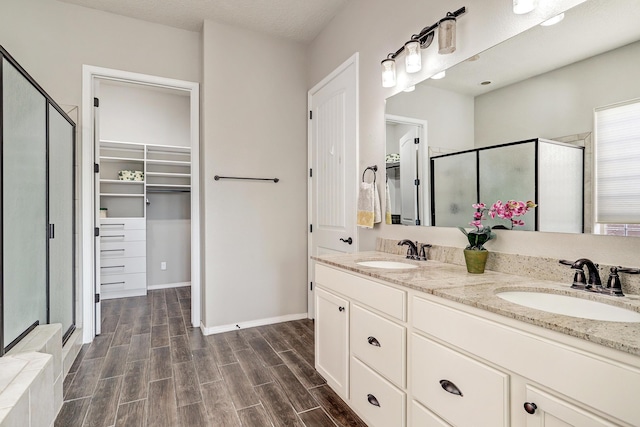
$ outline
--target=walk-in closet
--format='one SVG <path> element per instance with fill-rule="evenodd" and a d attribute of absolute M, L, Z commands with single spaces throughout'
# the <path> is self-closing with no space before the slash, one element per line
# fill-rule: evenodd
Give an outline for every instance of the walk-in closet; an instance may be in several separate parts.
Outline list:
<path fill-rule="evenodd" d="M 96 245 L 96 281 L 99 285 L 100 300 L 145 295 L 148 290 L 191 285 L 192 259 L 192 182 L 198 178 L 193 175 L 192 135 L 193 129 L 191 96 L 189 91 L 110 79 L 94 79 L 94 125 L 96 164 L 95 212 L 99 235 Z"/>

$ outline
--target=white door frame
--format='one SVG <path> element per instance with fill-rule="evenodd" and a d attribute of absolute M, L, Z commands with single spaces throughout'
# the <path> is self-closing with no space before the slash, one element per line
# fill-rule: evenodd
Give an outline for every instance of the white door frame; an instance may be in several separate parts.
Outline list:
<path fill-rule="evenodd" d="M 79 300 L 82 305 L 82 317 L 83 343 L 91 342 L 95 336 L 94 269 L 94 239 L 95 215 L 93 211 L 93 202 L 95 197 L 93 164 L 94 160 L 93 119 L 94 79 L 109 80 L 181 90 L 190 94 L 191 159 L 191 322 L 196 327 L 201 326 L 201 284 L 200 267 L 201 263 L 200 244 L 200 159 L 199 90 L 199 83 L 173 79 L 87 65 L 83 65 L 82 112 L 81 122 L 82 134 L 82 146 L 78 172 L 81 176 L 80 204 L 81 222 L 80 230 L 82 251 L 79 264 L 82 286 Z"/>
<path fill-rule="evenodd" d="M 419 177 L 422 188 L 421 195 L 422 199 L 421 208 L 421 225 L 426 226 L 431 225 L 431 210 L 430 187 L 430 161 L 428 147 L 428 139 L 427 135 L 428 123 L 426 120 L 418 119 L 404 116 L 385 114 L 385 124 L 388 122 L 403 124 L 415 125 L 420 127 L 420 138 L 421 142 L 419 147 L 420 159 L 423 163 L 419 168 Z"/>
<path fill-rule="evenodd" d="M 314 95 L 337 76 L 352 65 L 355 67 L 355 77 L 356 81 L 355 118 L 356 116 L 355 131 L 356 135 L 355 142 L 355 163 L 352 167 L 351 171 L 355 177 L 356 194 L 357 194 L 359 158 L 359 54 L 357 51 L 349 58 L 323 79 L 308 91 L 308 111 L 312 111 L 312 100 Z M 307 312 L 309 318 L 315 318 L 315 310 L 313 298 L 313 291 L 308 285 L 314 281 L 314 270 L 313 265 L 314 261 L 310 258 L 313 252 L 313 244 L 312 235 L 309 229 L 307 229 L 308 237 L 308 279 L 307 283 L 308 297 L 308 308 Z M 308 125 L 308 145 L 307 149 L 308 155 L 308 170 L 312 169 L 313 161 L 312 124 L 309 115 L 307 115 Z M 313 210 L 313 192 L 312 177 L 308 177 L 308 224 L 312 224 Z M 359 240 L 356 233 L 353 237 L 354 239 L 354 252 L 358 251 Z M 353 217 L 355 218 L 357 214 L 357 207 L 354 203 Z"/>

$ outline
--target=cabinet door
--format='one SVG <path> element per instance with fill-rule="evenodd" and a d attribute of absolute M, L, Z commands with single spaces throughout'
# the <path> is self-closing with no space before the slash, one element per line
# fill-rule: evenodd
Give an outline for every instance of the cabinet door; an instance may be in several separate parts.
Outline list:
<path fill-rule="evenodd" d="M 349 350 L 348 345 L 349 335 L 348 331 L 349 317 L 349 302 L 318 287 L 315 293 L 315 364 L 318 371 L 327 381 L 330 386 L 343 398 L 348 399 L 348 382 Z"/>
<path fill-rule="evenodd" d="M 616 425 L 576 406 L 566 400 L 557 397 L 542 391 L 532 386 L 526 385 L 526 397 L 527 401 L 523 403 L 523 409 L 529 413 L 526 418 L 527 422 L 526 427 L 571 427 L 575 426 L 584 427 L 597 427 L 608 426 L 613 427 Z"/>

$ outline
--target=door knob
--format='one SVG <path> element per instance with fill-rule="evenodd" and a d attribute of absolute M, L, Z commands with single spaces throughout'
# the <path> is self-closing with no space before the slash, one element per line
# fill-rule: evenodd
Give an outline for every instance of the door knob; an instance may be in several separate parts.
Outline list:
<path fill-rule="evenodd" d="M 533 414 L 535 413 L 537 409 L 537 405 L 535 403 L 531 402 L 525 402 L 524 404 L 524 408 L 527 413 L 529 414 Z"/>
<path fill-rule="evenodd" d="M 343 242 L 348 243 L 350 246 L 353 242 L 353 241 L 351 237 L 347 238 L 349 239 L 346 239 L 346 240 L 342 238 L 338 239 Z"/>

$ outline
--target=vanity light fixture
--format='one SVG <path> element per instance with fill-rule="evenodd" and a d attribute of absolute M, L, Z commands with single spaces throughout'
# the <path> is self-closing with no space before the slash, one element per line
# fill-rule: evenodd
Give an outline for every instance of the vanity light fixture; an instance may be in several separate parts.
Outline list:
<path fill-rule="evenodd" d="M 537 0 L 513 0 L 513 14 L 525 14 L 530 12 L 534 10 L 537 6 Z"/>
<path fill-rule="evenodd" d="M 444 70 L 431 76 L 431 79 L 438 80 L 444 78 L 446 75 L 446 71 Z"/>
<path fill-rule="evenodd" d="M 445 17 L 432 25 L 422 29 L 419 34 L 415 34 L 401 47 L 395 52 L 389 53 L 386 59 L 382 61 L 382 83 L 383 87 L 393 87 L 397 84 L 395 60 L 403 51 L 406 51 L 405 66 L 406 73 L 413 73 L 418 72 L 421 68 L 421 56 L 420 49 L 425 49 L 430 46 L 435 36 L 436 29 L 438 29 L 439 49 L 439 54 L 446 54 L 454 52 L 456 48 L 456 18 L 465 13 L 466 13 L 466 7 L 462 7 L 453 12 L 448 12 Z"/>
<path fill-rule="evenodd" d="M 417 40 L 413 39 L 405 43 L 404 47 L 406 52 L 405 63 L 405 68 L 407 73 L 413 73 L 417 72 L 421 70 L 421 61 L 420 42 Z"/>
<path fill-rule="evenodd" d="M 389 57 L 381 62 L 382 70 L 382 87 L 392 87 L 396 85 L 396 72 L 395 59 Z"/>
<path fill-rule="evenodd" d="M 560 14 L 553 17 L 545 21 L 540 24 L 542 26 L 551 26 L 556 24 L 560 22 L 564 19 L 564 13 L 560 13 Z"/>

